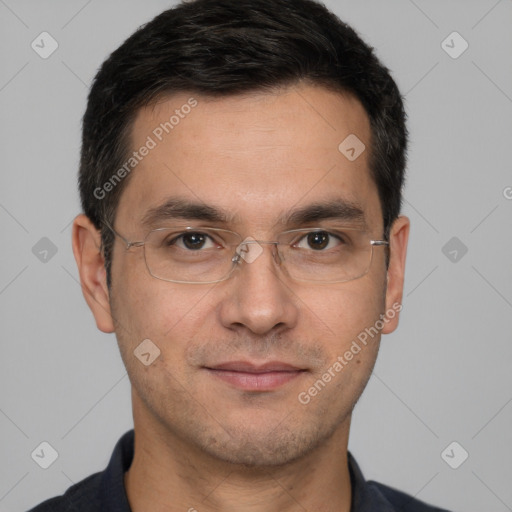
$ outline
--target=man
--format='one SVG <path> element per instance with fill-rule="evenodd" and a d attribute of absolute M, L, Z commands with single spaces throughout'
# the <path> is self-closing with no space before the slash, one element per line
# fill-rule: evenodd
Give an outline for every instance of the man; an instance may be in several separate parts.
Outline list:
<path fill-rule="evenodd" d="M 409 220 L 400 214 L 407 136 L 402 98 L 388 71 L 354 31 L 313 0 L 196 0 L 164 12 L 129 38 L 103 65 L 95 79 L 84 118 L 80 184 L 83 211 L 73 224 L 73 247 L 85 298 L 101 331 L 115 333 L 132 385 L 134 428 L 119 440 L 107 469 L 76 484 L 63 495 L 40 504 L 34 511 L 162 512 L 167 511 L 343 511 L 440 511 L 385 485 L 365 481 L 353 456 L 347 451 L 351 413 L 373 370 L 381 335 L 396 330 L 402 297 Z"/>

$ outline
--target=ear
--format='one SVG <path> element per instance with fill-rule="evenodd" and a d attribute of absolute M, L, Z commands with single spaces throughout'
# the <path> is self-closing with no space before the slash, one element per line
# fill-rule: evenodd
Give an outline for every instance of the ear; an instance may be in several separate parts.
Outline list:
<path fill-rule="evenodd" d="M 410 222 L 407 216 L 399 216 L 392 225 L 389 239 L 390 245 L 390 257 L 387 275 L 386 304 L 387 319 L 382 330 L 382 334 L 388 334 L 392 332 L 397 328 L 399 320 L 399 313 L 402 308 L 402 304 L 406 257 L 408 240 L 410 228 Z"/>
<path fill-rule="evenodd" d="M 74 256 L 77 264 L 83 294 L 95 318 L 98 329 L 106 333 L 114 333 L 114 327 L 110 309 L 109 292 L 106 281 L 105 261 L 101 252 L 101 235 L 86 215 L 80 214 L 74 219 L 72 231 L 72 244 Z"/>

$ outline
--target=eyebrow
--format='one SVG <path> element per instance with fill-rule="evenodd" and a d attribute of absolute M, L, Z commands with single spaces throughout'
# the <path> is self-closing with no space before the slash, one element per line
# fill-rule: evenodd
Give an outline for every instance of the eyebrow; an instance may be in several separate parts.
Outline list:
<path fill-rule="evenodd" d="M 142 218 L 141 223 L 143 227 L 152 228 L 163 222 L 176 219 L 189 220 L 197 220 L 220 224 L 228 224 L 240 222 L 241 218 L 236 214 L 232 214 L 223 209 L 198 202 L 193 202 L 179 198 L 169 198 L 163 203 L 148 210 Z M 322 202 L 318 202 L 294 209 L 292 211 L 281 214 L 277 220 L 276 225 L 289 226 L 300 226 L 324 220 L 338 220 L 353 223 L 360 227 L 366 228 L 366 223 L 364 211 L 360 204 L 341 198 L 337 198 Z"/>
<path fill-rule="evenodd" d="M 360 227 L 366 228 L 366 221 L 364 211 L 360 204 L 342 198 L 338 198 L 323 202 L 314 203 L 294 210 L 281 216 L 277 223 L 285 225 L 290 225 L 299 226 L 315 222 L 326 220 L 339 220 L 356 224 Z"/>
<path fill-rule="evenodd" d="M 169 198 L 162 204 L 148 210 L 144 215 L 140 223 L 145 227 L 151 228 L 164 221 L 177 219 L 196 220 L 200 220 L 215 223 L 222 223 L 226 224 L 235 220 L 236 216 L 230 215 L 225 211 L 212 206 L 197 202 L 192 202 L 178 198 Z"/>

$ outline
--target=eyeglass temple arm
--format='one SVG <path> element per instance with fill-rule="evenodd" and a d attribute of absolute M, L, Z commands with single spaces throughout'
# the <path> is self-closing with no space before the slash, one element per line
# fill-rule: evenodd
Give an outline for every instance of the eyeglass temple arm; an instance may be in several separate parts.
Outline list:
<path fill-rule="evenodd" d="M 114 235 L 118 237 L 126 244 L 126 248 L 127 250 L 133 247 L 143 246 L 145 242 L 141 241 L 138 241 L 132 242 L 127 239 L 122 235 L 115 230 L 107 221 L 103 220 L 102 222 Z"/>

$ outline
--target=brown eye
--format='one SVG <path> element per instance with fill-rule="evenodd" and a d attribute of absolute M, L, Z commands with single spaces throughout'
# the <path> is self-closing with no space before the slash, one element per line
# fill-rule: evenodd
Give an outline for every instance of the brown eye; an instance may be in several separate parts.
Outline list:
<path fill-rule="evenodd" d="M 307 235 L 307 242 L 310 248 L 317 250 L 321 250 L 328 246 L 329 242 L 330 236 L 327 232 L 312 232 Z"/>
<path fill-rule="evenodd" d="M 344 242 L 341 237 L 330 232 L 320 230 L 318 231 L 312 231 L 303 235 L 301 239 L 293 246 L 300 249 L 301 249 L 319 252 L 325 252 L 338 246 Z"/>
<path fill-rule="evenodd" d="M 187 249 L 195 250 L 203 248 L 206 239 L 205 235 L 198 233 L 190 233 L 182 236 L 183 244 Z"/>
<path fill-rule="evenodd" d="M 214 243 L 210 236 L 204 233 L 196 232 L 187 232 L 183 233 L 169 241 L 167 245 L 171 246 L 174 245 L 181 249 L 192 251 L 198 251 L 202 249 L 211 249 L 214 245 Z"/>

